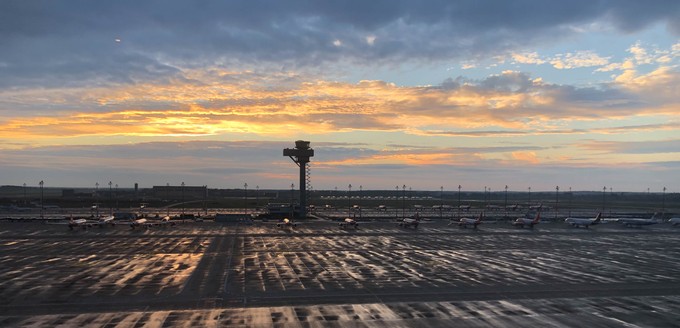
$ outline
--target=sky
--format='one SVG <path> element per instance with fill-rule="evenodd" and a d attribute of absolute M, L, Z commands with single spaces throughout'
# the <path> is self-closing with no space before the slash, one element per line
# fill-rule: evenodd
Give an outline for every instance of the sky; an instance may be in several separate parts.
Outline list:
<path fill-rule="evenodd" d="M 310 163 L 311 189 L 392 189 L 404 185 L 415 190 L 485 190 L 552 190 L 556 189 L 634 191 L 677 192 L 680 168 L 680 1 L 577 0 L 569 1 L 411 1 L 389 0 L 359 1 L 61 1 L 4 0 L 0 8 L 0 185 L 36 185 L 43 179 L 45 186 L 80 187 L 114 184 L 125 187 L 181 184 L 222 188 L 288 189 L 298 183 L 298 167 L 281 153 L 298 139 L 310 141 L 315 154 Z"/>

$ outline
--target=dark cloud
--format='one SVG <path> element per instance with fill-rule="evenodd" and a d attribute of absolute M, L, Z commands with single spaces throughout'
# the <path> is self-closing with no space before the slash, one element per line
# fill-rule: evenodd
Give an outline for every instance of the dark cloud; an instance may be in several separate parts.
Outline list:
<path fill-rule="evenodd" d="M 522 93 L 527 91 L 533 84 L 528 73 L 512 72 L 510 73 L 490 76 L 480 82 L 479 86 L 484 89 L 505 92 L 518 92 Z"/>
<path fill-rule="evenodd" d="M 418 1 L 394 0 L 329 2 L 325 1 L 161 1 L 33 1 L 9 0 L 0 2 L 0 72 L 3 77 L 1 87 L 28 85 L 53 86 L 65 83 L 134 83 L 139 80 L 173 78 L 180 76 L 177 67 L 204 67 L 238 62 L 258 66 L 265 62 L 280 67 L 318 67 L 348 61 L 358 63 L 397 63 L 407 59 L 421 61 L 492 55 L 541 42 L 553 42 L 571 35 L 573 26 L 596 22 L 610 22 L 624 32 L 632 32 L 657 22 L 668 23 L 672 32 L 679 34 L 680 2 L 674 1 L 526 1 Z M 372 45 L 366 37 L 376 37 Z"/>

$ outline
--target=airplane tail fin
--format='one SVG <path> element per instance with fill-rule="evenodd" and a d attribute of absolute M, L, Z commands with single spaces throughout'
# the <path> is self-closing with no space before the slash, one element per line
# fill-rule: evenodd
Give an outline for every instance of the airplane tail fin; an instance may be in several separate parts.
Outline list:
<path fill-rule="evenodd" d="M 534 220 L 533 221 L 534 224 L 539 222 L 540 220 L 540 211 L 538 211 Z"/>
<path fill-rule="evenodd" d="M 594 223 L 599 223 L 601 220 L 602 214 L 603 213 L 599 212 L 596 217 L 594 221 Z"/>
<path fill-rule="evenodd" d="M 479 216 L 476 222 L 478 223 L 482 221 L 484 214 L 483 210 L 482 212 L 480 212 Z"/>

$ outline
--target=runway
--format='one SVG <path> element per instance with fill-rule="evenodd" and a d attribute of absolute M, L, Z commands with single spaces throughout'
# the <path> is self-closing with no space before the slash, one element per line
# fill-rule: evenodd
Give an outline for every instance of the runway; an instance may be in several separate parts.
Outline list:
<path fill-rule="evenodd" d="M 359 230 L 341 229 L 332 221 L 305 222 L 295 229 L 278 229 L 273 222 L 233 225 L 199 222 L 136 231 L 124 226 L 69 231 L 65 226 L 32 223 L 0 222 L 0 326 L 52 327 L 57 325 L 122 327 L 137 326 L 270 326 L 347 325 L 365 327 L 404 326 L 546 326 L 674 326 L 680 318 L 680 229 L 663 224 L 632 230 L 610 222 L 591 229 L 575 229 L 560 223 L 541 223 L 534 229 L 518 229 L 504 223 L 482 225 L 479 230 L 461 229 L 442 220 L 423 222 L 417 230 L 398 228 L 394 222 L 361 222 Z"/>

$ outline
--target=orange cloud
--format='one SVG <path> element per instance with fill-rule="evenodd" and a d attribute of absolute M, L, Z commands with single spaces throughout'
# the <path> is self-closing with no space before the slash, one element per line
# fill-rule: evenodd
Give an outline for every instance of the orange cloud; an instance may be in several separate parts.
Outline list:
<path fill-rule="evenodd" d="M 189 79 L 161 85 L 149 84 L 105 88 L 48 90 L 41 93 L 36 90 L 5 91 L 3 96 L 38 107 L 59 104 L 61 110 L 49 115 L 8 117 L 0 122 L 0 138 L 8 143 L 63 138 L 86 138 L 92 136 L 132 136 L 139 137 L 174 136 L 214 136 L 230 133 L 246 133 L 281 137 L 305 134 L 318 135 L 357 130 L 372 131 L 396 131 L 422 135 L 443 135 L 437 131 L 478 129 L 489 127 L 519 131 L 551 131 L 557 123 L 575 124 L 579 122 L 639 115 L 678 114 L 678 107 L 673 104 L 638 108 L 616 106 L 616 102 L 605 98 L 600 104 L 595 100 L 587 102 L 569 99 L 569 90 L 545 84 L 515 72 L 506 72 L 478 85 L 464 83 L 454 87 L 404 87 L 380 81 L 363 81 L 354 84 L 328 81 L 303 81 L 302 77 L 291 74 L 274 74 L 267 76 L 250 72 L 186 72 Z M 643 88 L 646 93 L 652 88 L 663 91 L 667 99 L 677 98 L 677 73 L 669 69 L 660 69 L 647 75 L 631 78 L 625 85 L 634 92 Z M 443 159 L 431 158 L 434 162 Z"/>
<path fill-rule="evenodd" d="M 539 160 L 537 157 L 535 152 L 512 152 L 511 155 L 513 159 L 520 161 L 527 162 L 533 164 L 539 164 Z"/>

